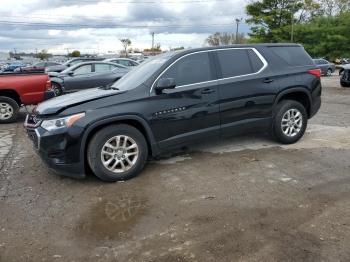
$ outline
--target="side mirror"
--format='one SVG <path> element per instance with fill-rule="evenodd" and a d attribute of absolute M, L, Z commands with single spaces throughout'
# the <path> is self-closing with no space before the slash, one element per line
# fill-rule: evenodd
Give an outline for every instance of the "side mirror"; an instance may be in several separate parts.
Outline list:
<path fill-rule="evenodd" d="M 174 89 L 176 86 L 175 79 L 171 78 L 162 78 L 160 79 L 159 79 L 155 88 L 156 91 L 160 93 L 164 90 L 167 89 Z"/>
<path fill-rule="evenodd" d="M 73 71 L 69 71 L 67 74 L 70 76 L 74 75 L 74 72 Z"/>

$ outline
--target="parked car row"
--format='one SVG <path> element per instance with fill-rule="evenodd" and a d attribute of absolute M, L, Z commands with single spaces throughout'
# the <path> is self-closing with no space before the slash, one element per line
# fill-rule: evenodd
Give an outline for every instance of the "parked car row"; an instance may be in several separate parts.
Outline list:
<path fill-rule="evenodd" d="M 26 66 L 20 62 L 16 62 L 6 65 L 4 72 L 0 74 L 0 123 L 6 123 L 15 121 L 20 107 L 26 105 L 37 104 L 45 100 L 68 93 L 90 88 L 108 86 L 116 82 L 139 63 L 125 58 L 110 59 L 88 58 L 74 58 L 63 64 L 45 61 L 37 63 L 31 66 Z"/>

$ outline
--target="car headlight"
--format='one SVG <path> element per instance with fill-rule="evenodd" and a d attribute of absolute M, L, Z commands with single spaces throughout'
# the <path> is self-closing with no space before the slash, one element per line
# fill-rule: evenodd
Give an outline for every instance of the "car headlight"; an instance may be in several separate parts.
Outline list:
<path fill-rule="evenodd" d="M 71 127 L 74 123 L 80 119 L 85 116 L 85 113 L 81 113 L 77 114 L 61 118 L 47 120 L 43 120 L 40 126 L 48 131 L 58 130 L 58 129 Z"/>

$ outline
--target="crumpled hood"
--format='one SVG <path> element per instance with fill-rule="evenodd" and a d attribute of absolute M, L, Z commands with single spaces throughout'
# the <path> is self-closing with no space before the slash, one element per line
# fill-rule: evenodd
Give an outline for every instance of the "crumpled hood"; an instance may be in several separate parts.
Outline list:
<path fill-rule="evenodd" d="M 126 92 L 113 89 L 93 88 L 77 92 L 56 97 L 39 104 L 35 109 L 35 113 L 40 115 L 44 115 L 55 114 L 68 108 L 72 106 L 78 105 L 87 102 L 103 98 L 109 96 L 113 95 L 117 95 Z"/>

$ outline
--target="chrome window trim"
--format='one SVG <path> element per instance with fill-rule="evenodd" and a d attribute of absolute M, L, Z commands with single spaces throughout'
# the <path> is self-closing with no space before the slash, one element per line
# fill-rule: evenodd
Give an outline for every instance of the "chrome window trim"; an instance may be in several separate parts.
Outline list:
<path fill-rule="evenodd" d="M 262 72 L 268 66 L 268 62 L 266 60 L 255 47 L 242 47 L 240 48 L 223 48 L 208 50 L 199 51 L 187 54 L 178 58 L 166 68 L 159 75 L 153 83 L 150 90 L 150 94 L 153 91 L 155 84 L 166 71 L 177 62 L 183 58 L 194 54 L 208 52 L 212 52 L 226 50 L 252 50 L 256 54 L 263 64 L 262 68 L 258 71 L 253 73 L 224 78 L 220 78 L 218 79 L 200 82 L 191 84 L 176 86 L 175 89 L 183 87 L 185 87 L 206 83 L 211 83 L 216 82 L 222 80 L 232 79 L 249 76 L 254 75 L 256 75 Z"/>

